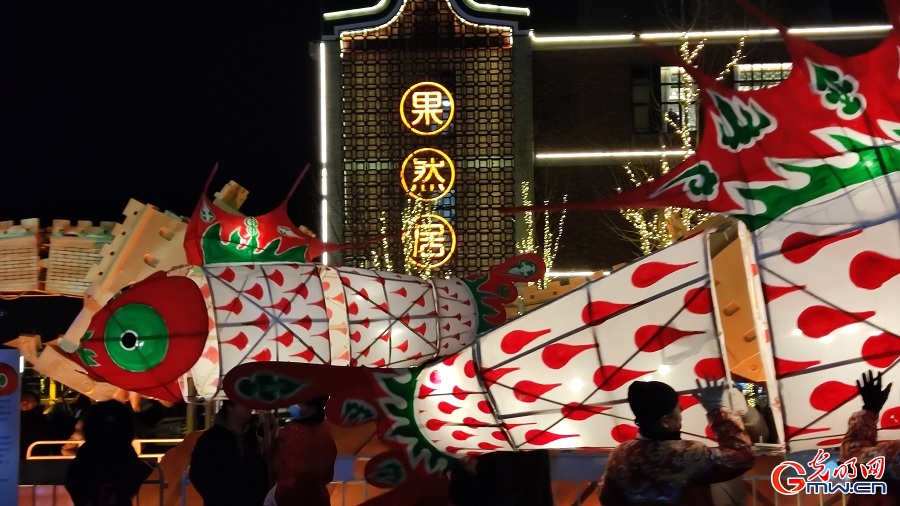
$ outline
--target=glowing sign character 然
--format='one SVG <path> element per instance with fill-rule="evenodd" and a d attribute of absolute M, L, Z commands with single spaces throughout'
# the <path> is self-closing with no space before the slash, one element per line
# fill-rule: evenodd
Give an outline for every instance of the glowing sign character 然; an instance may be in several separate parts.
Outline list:
<path fill-rule="evenodd" d="M 452 226 L 443 217 L 432 214 L 419 216 L 414 223 L 411 235 L 412 246 L 410 254 L 411 261 L 419 267 L 435 269 L 447 263 L 455 250 L 456 242 L 455 233 Z"/>
<path fill-rule="evenodd" d="M 414 152 L 405 159 L 401 167 L 401 184 L 409 196 L 416 199 L 426 201 L 435 201 L 444 197 L 454 185 L 455 179 L 455 167 L 448 155 L 439 150 L 431 148 L 422 148 Z"/>
<path fill-rule="evenodd" d="M 420 82 L 409 88 L 402 96 L 400 106 L 401 119 L 406 127 L 420 135 L 435 135 L 447 128 L 452 121 L 455 110 L 455 106 L 452 96 L 444 86 L 433 82 Z M 446 118 L 443 117 L 446 112 Z"/>

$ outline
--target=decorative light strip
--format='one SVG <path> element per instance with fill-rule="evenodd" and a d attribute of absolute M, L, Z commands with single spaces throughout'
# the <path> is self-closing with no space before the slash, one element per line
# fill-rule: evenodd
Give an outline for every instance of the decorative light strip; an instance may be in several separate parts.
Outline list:
<path fill-rule="evenodd" d="M 530 16 L 530 10 L 526 8 L 506 6 L 502 6 L 490 4 L 482 4 L 475 0 L 461 0 L 472 9 L 484 12 L 490 12 L 509 15 L 524 16 Z"/>
<path fill-rule="evenodd" d="M 339 34 L 342 40 L 346 35 L 363 34 L 382 29 L 394 23 L 402 14 L 407 4 L 408 0 L 404 0 L 395 14 L 385 22 L 379 25 L 371 27 L 352 30 L 343 31 Z"/>
<path fill-rule="evenodd" d="M 323 242 L 328 242 L 328 205 L 327 201 L 328 189 L 327 166 L 327 139 L 326 96 L 327 92 L 326 81 L 326 47 L 324 42 L 320 42 L 319 47 L 319 60 L 320 112 L 320 150 L 321 172 L 321 218 L 320 235 Z M 328 265 L 328 253 L 324 252 L 322 256 L 322 263 Z"/>
<path fill-rule="evenodd" d="M 385 8 L 390 1 L 391 0 L 380 0 L 375 6 L 360 8 L 324 13 L 323 18 L 324 20 L 329 21 L 369 15 L 377 13 Z"/>
<path fill-rule="evenodd" d="M 777 29 L 730 30 L 687 32 L 666 32 L 638 34 L 615 34 L 572 36 L 536 36 L 532 30 L 529 35 L 536 47 L 584 44 L 612 45 L 616 43 L 639 44 L 639 37 L 658 42 L 680 43 L 687 39 L 738 39 L 742 37 L 768 39 L 776 39 L 781 38 Z M 789 29 L 788 33 L 798 35 L 809 36 L 879 34 L 889 32 L 892 25 L 864 25 L 860 26 L 848 26 L 793 28 Z"/>
<path fill-rule="evenodd" d="M 572 271 L 568 272 L 556 271 L 545 271 L 545 277 L 586 277 L 594 275 L 597 271 Z M 604 271 L 605 274 L 608 274 L 608 271 Z"/>
<path fill-rule="evenodd" d="M 692 154 L 692 150 L 687 151 L 681 150 L 655 150 L 651 151 L 619 151 L 597 152 L 570 152 L 548 153 L 539 153 L 534 156 L 537 160 L 547 159 L 592 159 L 615 158 L 635 158 L 648 157 L 677 156 L 686 156 Z"/>

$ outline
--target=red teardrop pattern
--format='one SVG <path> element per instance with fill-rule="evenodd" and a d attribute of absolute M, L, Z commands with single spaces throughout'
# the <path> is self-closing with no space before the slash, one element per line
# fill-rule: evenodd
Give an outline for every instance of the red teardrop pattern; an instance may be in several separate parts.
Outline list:
<path fill-rule="evenodd" d="M 235 297 L 230 303 L 220 306 L 218 306 L 214 309 L 225 311 L 237 315 L 242 312 L 243 306 L 240 297 Z"/>
<path fill-rule="evenodd" d="M 712 429 L 709 425 L 705 425 L 705 434 L 707 438 L 712 440 L 715 441 L 717 440 L 716 434 L 715 434 Z"/>
<path fill-rule="evenodd" d="M 274 269 L 272 272 L 268 273 L 268 279 L 274 283 L 279 286 L 283 286 L 284 280 L 284 276 L 280 269 Z"/>
<path fill-rule="evenodd" d="M 223 344 L 230 344 L 234 346 L 239 350 L 244 350 L 249 343 L 249 340 L 247 336 L 244 332 L 240 332 L 231 339 L 223 342 Z"/>
<path fill-rule="evenodd" d="M 900 259 L 889 257 L 873 251 L 863 251 L 855 256 L 850 263 L 849 268 L 849 276 L 854 285 L 861 288 L 869 290 L 874 290 L 879 288 L 885 283 L 900 273 Z"/>
<path fill-rule="evenodd" d="M 435 389 L 431 388 L 424 384 L 420 384 L 419 390 L 417 396 L 420 400 L 425 398 L 435 391 Z"/>
<path fill-rule="evenodd" d="M 535 402 L 540 396 L 561 385 L 561 383 L 549 384 L 543 384 L 534 382 L 527 380 L 523 380 L 516 383 L 513 388 L 515 398 L 522 402 L 529 403 Z"/>
<path fill-rule="evenodd" d="M 243 293 L 252 297 L 258 300 L 261 300 L 265 292 L 259 282 L 249 289 L 243 291 Z"/>
<path fill-rule="evenodd" d="M 465 376 L 470 378 L 474 378 L 476 373 L 476 368 L 474 360 L 468 360 L 465 365 L 463 369 Z"/>
<path fill-rule="evenodd" d="M 281 344 L 285 347 L 289 347 L 292 343 L 294 339 L 294 335 L 290 332 L 286 332 L 273 339 L 277 342 Z"/>
<path fill-rule="evenodd" d="M 452 395 L 458 399 L 460 400 L 464 400 L 470 393 L 459 388 L 458 386 L 454 385 Z"/>
<path fill-rule="evenodd" d="M 526 431 L 525 438 L 527 443 L 539 446 L 543 446 L 564 438 L 577 437 L 577 434 L 564 435 L 536 429 Z"/>
<path fill-rule="evenodd" d="M 814 338 L 820 338 L 829 335 L 839 328 L 865 320 L 875 315 L 875 311 L 866 311 L 854 313 L 848 312 L 842 310 L 821 305 L 816 305 L 806 308 L 798 317 L 797 326 L 806 336 Z"/>
<path fill-rule="evenodd" d="M 507 334 L 502 338 L 500 347 L 503 352 L 507 354 L 514 354 L 519 352 L 526 346 L 535 340 L 551 331 L 551 329 L 544 329 L 536 331 L 515 330 Z"/>
<path fill-rule="evenodd" d="M 582 421 L 611 409 L 609 406 L 587 406 L 577 402 L 573 402 L 562 406 L 561 411 L 562 416 L 565 418 L 577 421 Z"/>
<path fill-rule="evenodd" d="M 502 368 L 486 370 L 482 369 L 482 376 L 484 380 L 486 387 L 490 388 L 505 375 L 512 372 L 516 371 L 520 368 L 514 367 L 508 368 Z"/>
<path fill-rule="evenodd" d="M 771 302 L 780 297 L 791 293 L 805 289 L 806 285 L 776 286 L 765 284 L 763 282 L 762 287 L 764 297 L 767 302 Z"/>
<path fill-rule="evenodd" d="M 607 365 L 601 367 L 596 370 L 593 377 L 595 385 L 602 390 L 607 391 L 613 391 L 621 387 L 625 384 L 639 377 L 649 374 L 654 371 L 640 371 L 621 368 L 615 366 Z"/>
<path fill-rule="evenodd" d="M 477 402 L 477 407 L 480 411 L 484 413 L 488 414 L 492 413 L 488 402 L 484 400 Z"/>
<path fill-rule="evenodd" d="M 435 370 L 430 373 L 429 378 L 429 379 L 433 384 L 438 385 L 440 384 L 442 380 L 440 372 L 441 371 Z"/>
<path fill-rule="evenodd" d="M 436 419 L 432 418 L 426 422 L 426 428 L 431 431 L 436 431 L 438 430 L 449 422 Z"/>
<path fill-rule="evenodd" d="M 630 304 L 622 304 L 605 301 L 596 301 L 586 304 L 582 310 L 581 316 L 582 320 L 585 324 L 595 324 L 609 316 L 617 312 L 630 306 Z"/>
<path fill-rule="evenodd" d="M 635 344 L 641 351 L 650 353 L 660 351 L 672 344 L 685 337 L 705 333 L 702 331 L 685 331 L 673 327 L 652 325 L 645 325 L 636 330 L 634 338 Z"/>
<path fill-rule="evenodd" d="M 260 314 L 258 318 L 251 322 L 249 322 L 249 325 L 255 326 L 264 332 L 268 330 L 271 325 L 271 320 L 267 314 Z"/>
<path fill-rule="evenodd" d="M 218 278 L 224 281 L 229 283 L 233 282 L 236 278 L 236 274 L 230 267 L 226 267 L 218 276 Z"/>
<path fill-rule="evenodd" d="M 265 349 L 253 356 L 249 357 L 251 361 L 266 362 L 271 361 L 272 355 L 270 349 Z"/>
<path fill-rule="evenodd" d="M 463 441 L 468 439 L 469 438 L 474 436 L 474 435 L 461 430 L 456 430 L 451 433 L 451 437 L 459 441 Z"/>
<path fill-rule="evenodd" d="M 487 451 L 493 451 L 498 449 L 502 447 L 491 443 L 486 442 L 482 442 L 478 444 L 478 448 Z"/>
<path fill-rule="evenodd" d="M 315 357 L 315 353 L 311 348 L 307 348 L 305 351 L 289 355 L 292 357 L 296 357 L 302 359 L 307 362 L 311 362 Z"/>
<path fill-rule="evenodd" d="M 503 432 L 499 430 L 498 430 L 491 432 L 491 436 L 496 439 L 502 441 L 507 441 Z"/>
<path fill-rule="evenodd" d="M 832 438 L 828 439 L 822 440 L 815 443 L 820 447 L 832 447 L 841 446 L 843 439 L 841 438 Z"/>
<path fill-rule="evenodd" d="M 443 365 L 448 366 L 452 366 L 460 355 L 459 354 L 455 354 L 447 357 L 443 360 L 441 362 Z M 468 363 L 466 365 L 468 368 Z"/>
<path fill-rule="evenodd" d="M 460 408 L 447 402 L 443 402 L 438 403 L 438 409 L 442 412 L 446 414 L 451 414 L 455 411 Z"/>
<path fill-rule="evenodd" d="M 406 287 L 401 287 L 391 293 L 396 294 L 402 297 L 407 297 L 407 292 L 405 288 Z"/>
<path fill-rule="evenodd" d="M 623 443 L 635 439 L 638 434 L 638 429 L 636 426 L 629 424 L 619 424 L 612 428 L 611 435 L 614 440 L 619 443 Z"/>
<path fill-rule="evenodd" d="M 786 375 L 803 370 L 821 363 L 817 360 L 813 361 L 796 361 L 774 357 L 774 361 L 776 376 L 776 378 L 780 378 Z"/>
<path fill-rule="evenodd" d="M 882 333 L 866 338 L 861 350 L 862 358 L 869 364 L 877 368 L 885 368 L 891 365 L 900 355 L 900 337 L 889 333 Z"/>
<path fill-rule="evenodd" d="M 861 229 L 849 233 L 834 235 L 818 236 L 809 234 L 802 232 L 796 232 L 786 237 L 781 246 L 781 254 L 789 261 L 793 263 L 798 264 L 805 262 L 817 254 L 820 250 L 829 245 L 838 241 L 852 237 L 861 233 Z"/>
<path fill-rule="evenodd" d="M 596 348 L 596 344 L 572 345 L 561 343 L 557 343 L 547 346 L 542 350 L 541 357 L 544 364 L 551 369 L 559 369 L 565 366 L 576 356 L 580 353 L 587 350 Z"/>
<path fill-rule="evenodd" d="M 695 265 L 698 262 L 693 262 L 685 264 L 672 264 L 661 262 L 649 262 L 641 265 L 636 268 L 632 275 L 631 281 L 634 286 L 640 288 L 645 288 L 651 286 L 663 279 L 667 276 L 682 269 Z"/>
<path fill-rule="evenodd" d="M 699 400 L 695 396 L 691 395 L 680 395 L 679 398 L 679 404 L 684 412 L 685 411 L 690 408 L 694 406 L 699 404 Z"/>
<path fill-rule="evenodd" d="M 472 417 L 465 417 L 462 423 L 469 427 L 476 428 L 481 427 L 485 427 L 489 425 L 488 423 L 480 421 Z"/>
<path fill-rule="evenodd" d="M 809 401 L 811 406 L 815 409 L 825 412 L 829 412 L 853 398 L 857 395 L 857 389 L 855 385 L 850 385 L 836 381 L 827 381 L 817 386 L 811 393 Z"/>
<path fill-rule="evenodd" d="M 895 429 L 900 429 L 900 407 L 894 407 L 888 409 L 882 414 L 880 424 L 882 429 L 894 430 Z"/>
<path fill-rule="evenodd" d="M 814 427 L 806 428 L 796 427 L 788 425 L 785 425 L 785 433 L 787 438 L 789 439 L 803 435 L 807 435 L 832 430 L 829 428 L 812 428 Z"/>
<path fill-rule="evenodd" d="M 695 375 L 699 378 L 721 379 L 725 377 L 725 370 L 723 361 L 721 357 L 712 357 L 698 361 L 694 368 Z"/>
<path fill-rule="evenodd" d="M 692 313 L 700 315 L 709 314 L 712 310 L 712 293 L 709 287 L 704 286 L 690 289 L 685 294 L 684 299 L 684 306 L 686 310 Z"/>

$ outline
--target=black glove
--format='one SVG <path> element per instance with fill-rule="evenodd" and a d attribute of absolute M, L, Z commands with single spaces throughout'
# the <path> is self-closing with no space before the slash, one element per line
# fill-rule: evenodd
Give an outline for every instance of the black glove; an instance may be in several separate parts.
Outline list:
<path fill-rule="evenodd" d="M 874 376 L 873 371 L 869 369 L 868 374 L 862 373 L 862 382 L 856 381 L 858 391 L 864 402 L 863 408 L 876 413 L 880 412 L 887 400 L 892 384 L 889 384 L 886 388 L 882 389 L 882 375 L 881 371 L 877 376 Z"/>
<path fill-rule="evenodd" d="M 725 381 L 723 380 L 721 384 L 714 380 L 709 378 L 705 378 L 706 386 L 702 385 L 699 379 L 696 382 L 698 387 L 698 391 L 694 393 L 694 396 L 708 412 L 724 407 L 724 403 Z"/>

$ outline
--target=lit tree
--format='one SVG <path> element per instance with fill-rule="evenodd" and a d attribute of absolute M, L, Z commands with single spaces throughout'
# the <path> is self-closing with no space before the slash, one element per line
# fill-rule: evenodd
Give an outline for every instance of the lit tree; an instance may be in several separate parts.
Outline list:
<path fill-rule="evenodd" d="M 424 278 L 432 277 L 436 273 L 426 264 L 425 268 L 416 264 L 411 260 L 414 246 L 413 234 L 416 220 L 420 215 L 433 213 L 436 206 L 432 203 L 417 199 L 408 199 L 401 214 L 401 237 L 404 272 Z M 395 251 L 390 238 L 385 237 L 370 251 L 367 259 L 369 264 L 376 270 L 394 272 L 395 262 Z M 390 230 L 388 212 L 382 211 L 379 217 L 379 232 L 386 237 Z"/>
<path fill-rule="evenodd" d="M 710 213 L 700 212 L 690 209 L 669 207 L 664 209 L 627 209 L 620 211 L 623 216 L 633 227 L 633 231 L 619 231 L 622 236 L 637 244 L 644 255 L 667 246 L 710 217 Z M 670 109 L 661 106 L 662 120 L 668 130 L 673 132 L 672 139 L 678 143 L 680 149 L 689 154 L 698 141 L 696 120 L 691 112 L 695 109 L 700 97 L 699 89 L 691 76 L 681 68 L 673 73 L 673 83 L 677 93 L 677 101 L 680 114 L 672 114 Z M 665 156 L 660 158 L 658 165 L 640 166 L 628 163 L 624 167 L 629 182 L 628 187 L 637 187 L 669 172 L 670 166 Z M 688 40 L 683 38 L 678 50 L 682 60 L 689 64 L 693 64 L 701 54 L 706 44 L 705 38 L 692 47 Z M 717 79 L 721 80 L 742 59 L 745 37 L 741 37 L 737 47 L 729 61 L 717 75 Z M 666 151 L 667 145 L 662 143 L 661 150 Z"/>
<path fill-rule="evenodd" d="M 539 253 L 545 262 L 547 273 L 551 270 L 557 254 L 565 222 L 566 212 L 562 211 L 555 226 L 549 212 L 543 212 L 542 240 L 540 246 L 536 243 L 535 222 L 533 212 L 524 212 L 525 236 L 517 242 L 517 252 L 522 253 Z M 530 195 L 530 186 L 528 182 L 523 182 L 521 186 L 521 196 L 524 207 L 533 205 Z M 548 281 L 553 278 L 545 276 L 536 283 L 541 289 L 546 288 Z M 563 203 L 567 202 L 567 193 L 562 198 Z M 543 203 L 549 205 L 549 199 Z"/>

